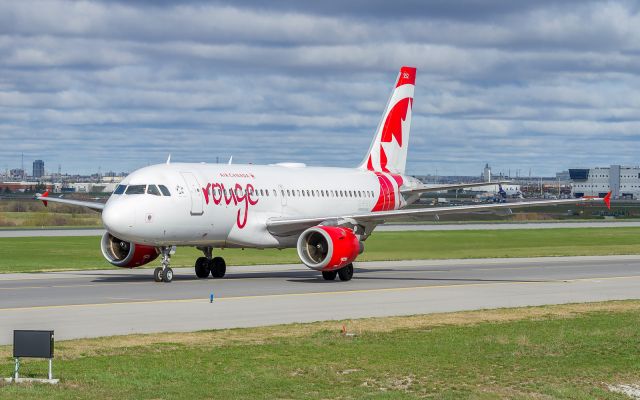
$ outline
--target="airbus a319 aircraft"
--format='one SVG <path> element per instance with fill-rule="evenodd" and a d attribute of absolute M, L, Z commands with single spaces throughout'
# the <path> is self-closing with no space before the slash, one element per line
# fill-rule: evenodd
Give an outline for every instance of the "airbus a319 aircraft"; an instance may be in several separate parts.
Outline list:
<path fill-rule="evenodd" d="M 123 179 L 105 204 L 50 197 L 45 193 L 36 197 L 42 200 L 84 206 L 102 212 L 102 219 L 106 232 L 100 241 L 103 256 L 114 266 L 129 268 L 145 265 L 160 256 L 162 266 L 154 270 L 155 281 L 172 282 L 173 276 L 169 260 L 176 246 L 195 246 L 204 253 L 195 262 L 195 272 L 198 278 L 222 278 L 227 270 L 223 257 L 214 256 L 214 248 L 296 248 L 300 259 L 307 267 L 322 272 L 323 279 L 349 281 L 354 274 L 353 262 L 364 250 L 364 243 L 377 225 L 400 219 L 432 217 L 445 214 L 602 200 L 603 199 L 539 201 L 450 207 L 405 209 L 424 192 L 482 186 L 487 183 L 427 186 L 405 173 L 416 73 L 415 67 L 401 67 L 387 105 L 368 152 L 362 163 L 354 168 L 307 167 L 296 162 L 267 165 L 210 164 L 202 163 L 167 163 L 140 168 Z M 603 200 L 609 205 L 609 196 Z"/>

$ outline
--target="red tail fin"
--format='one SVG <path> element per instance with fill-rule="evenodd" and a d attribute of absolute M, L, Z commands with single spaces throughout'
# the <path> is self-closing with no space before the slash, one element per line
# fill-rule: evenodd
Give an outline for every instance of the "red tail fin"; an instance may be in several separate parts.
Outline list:
<path fill-rule="evenodd" d="M 368 154 L 359 168 L 379 172 L 389 172 L 400 175 L 405 173 L 414 91 L 416 75 L 416 67 L 402 66 L 386 108 L 379 124 Z"/>
<path fill-rule="evenodd" d="M 611 203 L 610 205 L 611 199 L 611 191 L 607 193 L 607 195 L 603 198 L 604 202 L 608 209 L 611 209 Z"/>
<path fill-rule="evenodd" d="M 49 191 L 46 191 L 40 196 L 45 198 L 49 196 Z M 45 207 L 49 206 L 48 205 L 48 201 L 44 200 L 42 200 Z"/>

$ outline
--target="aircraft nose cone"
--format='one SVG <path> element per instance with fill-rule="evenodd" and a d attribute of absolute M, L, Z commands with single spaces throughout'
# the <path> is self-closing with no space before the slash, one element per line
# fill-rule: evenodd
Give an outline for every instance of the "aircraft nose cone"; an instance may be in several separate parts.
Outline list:
<path fill-rule="evenodd" d="M 134 218 L 132 209 L 121 204 L 109 204 L 103 209 L 102 216 L 102 220 L 105 227 L 110 233 L 116 236 L 120 233 L 127 232 L 132 226 Z"/>

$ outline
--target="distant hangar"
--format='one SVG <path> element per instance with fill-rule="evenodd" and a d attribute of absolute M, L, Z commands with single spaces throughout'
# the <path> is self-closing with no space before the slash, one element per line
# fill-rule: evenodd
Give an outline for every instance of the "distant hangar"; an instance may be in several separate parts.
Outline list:
<path fill-rule="evenodd" d="M 572 195 L 576 197 L 591 196 L 597 196 L 604 197 L 610 190 L 612 193 L 612 197 L 619 199 L 640 199 L 640 166 L 631 167 L 616 165 L 612 165 L 609 167 L 583 168 L 569 169 L 569 173 L 572 186 Z"/>

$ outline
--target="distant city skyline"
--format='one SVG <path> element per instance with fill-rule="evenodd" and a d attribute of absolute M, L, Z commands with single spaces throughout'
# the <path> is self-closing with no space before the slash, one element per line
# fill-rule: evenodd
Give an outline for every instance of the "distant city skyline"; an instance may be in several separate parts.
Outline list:
<path fill-rule="evenodd" d="M 515 168 L 547 177 L 566 168 L 640 164 L 640 14 L 637 2 L 622 0 L 605 2 L 586 0 L 515 2 L 506 0 L 445 2 L 401 1 L 243 2 L 162 1 L 149 2 L 51 0 L 46 2 L 0 2 L 0 168 L 20 168 L 20 153 L 30 160 L 43 159 L 48 171 L 72 171 L 85 174 L 101 170 L 132 170 L 165 161 L 170 153 L 174 162 L 226 162 L 232 155 L 235 163 L 303 162 L 309 165 L 356 166 L 366 153 L 400 65 L 411 65 L 418 68 L 407 171 L 412 174 L 462 175 L 477 175 L 488 161 L 496 172 Z"/>
<path fill-rule="evenodd" d="M 550 175 L 534 174 L 534 170 L 528 170 L 524 172 L 519 168 L 509 168 L 505 171 L 496 171 L 489 163 L 485 163 L 482 169 L 477 173 L 466 174 L 448 173 L 445 171 L 438 171 L 437 168 L 434 172 L 414 173 L 410 175 L 423 176 L 464 176 L 487 177 L 487 173 L 486 169 L 489 168 L 491 176 L 497 176 L 520 177 L 524 178 L 530 176 L 553 176 L 559 173 L 569 172 L 567 169 L 556 171 Z M 103 176 L 123 176 L 133 171 L 105 171 L 98 169 L 99 170 L 75 171 L 65 171 L 61 170 L 61 174 L 73 176 L 77 175 L 86 176 L 100 175 Z M 6 175 L 13 171 L 22 170 L 26 177 L 37 177 L 36 174 L 30 173 L 26 167 L 23 169 L 19 167 L 13 168 L 7 167 L 0 171 L 0 175 Z M 43 175 L 48 176 L 57 175 L 58 171 L 45 168 Z M 47 164 L 42 160 L 33 160 L 33 171 L 35 171 L 35 162 L 42 162 L 44 168 Z M 215 163 L 221 162 L 218 158 Z"/>

